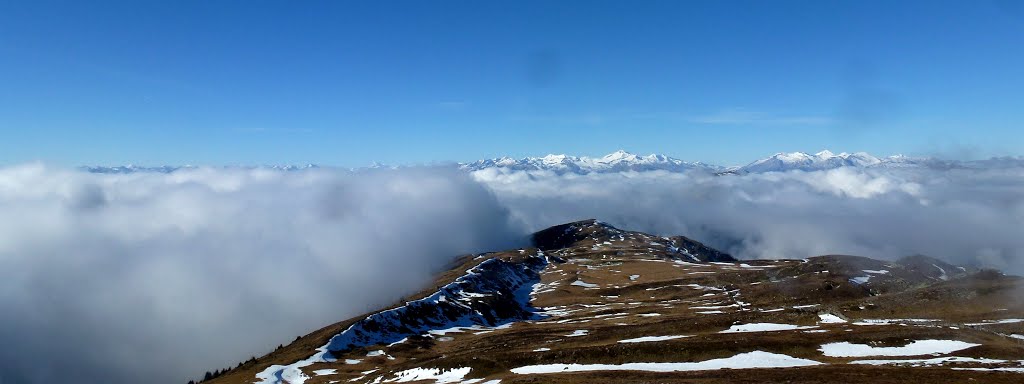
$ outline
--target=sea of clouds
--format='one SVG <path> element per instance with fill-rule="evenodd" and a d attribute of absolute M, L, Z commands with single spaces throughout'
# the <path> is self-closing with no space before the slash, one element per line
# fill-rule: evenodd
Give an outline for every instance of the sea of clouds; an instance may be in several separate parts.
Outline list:
<path fill-rule="evenodd" d="M 921 169 L 872 169 L 842 168 L 824 171 L 717 176 L 705 173 L 634 172 L 555 176 L 544 172 L 507 172 L 497 168 L 474 172 L 474 177 L 491 188 L 516 219 L 532 229 L 585 217 L 594 217 L 623 228 L 665 235 L 683 234 L 745 259 L 796 258 L 827 254 L 848 254 L 890 259 L 917 254 L 931 255 L 953 263 L 990 267 L 1024 275 L 1024 168 L 935 170 Z"/>
<path fill-rule="evenodd" d="M 418 289 L 458 253 L 512 247 L 522 240 L 521 228 L 511 226 L 508 213 L 487 188 L 455 170 L 429 169 L 351 173 L 320 170 L 297 172 L 231 169 L 201 169 L 162 174 L 99 175 L 33 164 L 0 169 L 0 308 L 0 383 L 104 383 L 181 382 L 200 377 L 204 371 L 229 366 L 325 325 L 391 303 Z"/>
<path fill-rule="evenodd" d="M 683 234 L 743 258 L 798 258 L 822 254 L 854 254 L 886 259 L 922 253 L 960 264 L 997 268 L 1024 275 L 1024 168 L 953 170 L 844 168 L 826 171 L 717 176 L 703 173 L 635 172 L 580 175 L 490 169 L 469 173 L 446 167 L 358 171 L 323 169 L 280 171 L 264 169 L 198 168 L 168 173 L 95 174 L 37 164 L 0 167 L 0 304 L 5 312 L 0 322 L 0 383 L 45 383 L 67 381 L 88 383 L 185 382 L 208 370 L 232 365 L 322 326 L 393 302 L 421 287 L 456 255 L 523 246 L 529 232 L 576 219 L 597 218 L 621 228 L 666 235 Z"/>

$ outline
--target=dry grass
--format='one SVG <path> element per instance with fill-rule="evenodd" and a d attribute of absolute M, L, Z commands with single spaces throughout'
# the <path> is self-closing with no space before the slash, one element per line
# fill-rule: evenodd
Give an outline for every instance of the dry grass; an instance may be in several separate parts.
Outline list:
<path fill-rule="evenodd" d="M 800 260 L 764 261 L 724 264 L 677 263 L 667 259 L 668 249 L 650 244 L 660 238 L 630 232 L 610 233 L 605 229 L 589 227 L 585 233 L 549 241 L 571 244 L 567 249 L 548 249 L 547 254 L 565 262 L 551 264 L 543 273 L 541 282 L 552 289 L 535 297 L 534 306 L 569 309 L 574 312 L 480 334 L 469 332 L 445 335 L 451 339 L 420 337 L 392 347 L 379 346 L 395 359 L 365 357 L 367 349 L 350 350 L 338 359 L 361 359 L 360 364 L 317 364 L 303 370 L 334 368 L 338 374 L 312 377 L 307 383 L 347 382 L 374 368 L 361 382 L 413 367 L 453 368 L 472 367 L 468 378 L 502 379 L 502 383 L 587 383 L 610 382 L 650 383 L 857 382 L 887 383 L 908 382 L 1024 382 L 1024 374 L 952 370 L 948 367 L 911 367 L 848 365 L 849 359 L 824 357 L 818 349 L 824 343 L 843 341 L 896 347 L 918 339 L 955 339 L 983 345 L 953 354 L 961 356 L 1024 360 L 1024 341 L 1005 336 L 1024 333 L 1024 323 L 975 326 L 964 325 L 998 318 L 1024 318 L 1024 306 L 1019 296 L 1024 289 L 1021 278 L 965 271 L 944 282 L 923 266 L 930 260 L 915 258 L 910 266 L 853 256 L 831 256 Z M 514 376 L 509 369 L 526 365 L 558 363 L 690 362 L 727 357 L 756 349 L 829 363 L 824 366 L 804 368 L 728 370 L 678 373 L 611 372 Z M 316 331 L 279 350 L 213 381 L 217 383 L 252 383 L 256 373 L 272 364 L 287 364 L 306 357 L 362 315 Z M 759 322 L 815 326 L 828 332 L 787 331 L 727 334 L 718 333 L 734 324 Z M 938 321 L 888 325 L 818 324 L 818 313 L 830 312 L 853 321 L 861 319 L 932 319 Z M 428 295 L 483 260 L 463 256 L 431 286 L 411 298 Z M 691 337 L 658 342 L 619 344 L 619 340 L 656 335 L 687 335 Z M 889 270 L 889 274 L 877 274 L 865 285 L 850 282 L 851 278 L 865 275 L 864 270 Z M 518 252 L 505 252 L 487 255 L 515 261 L 524 256 Z M 570 284 L 576 280 L 598 285 L 596 290 Z M 586 336 L 568 337 L 575 330 L 588 330 Z M 691 307 L 721 307 L 713 310 Z"/>

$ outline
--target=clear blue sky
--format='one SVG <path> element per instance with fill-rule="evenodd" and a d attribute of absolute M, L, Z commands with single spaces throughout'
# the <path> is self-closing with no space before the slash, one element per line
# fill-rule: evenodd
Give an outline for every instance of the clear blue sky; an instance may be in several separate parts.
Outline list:
<path fill-rule="evenodd" d="M 0 164 L 39 160 L 62 164 L 210 164 L 313 163 L 356 166 L 378 161 L 395 164 L 560 153 L 598 155 L 620 149 L 726 164 L 742 163 L 779 151 L 861 151 L 973 158 L 1024 153 L 1024 1 L 546 1 L 542 2 L 456 1 L 63 1 L 0 1 Z"/>

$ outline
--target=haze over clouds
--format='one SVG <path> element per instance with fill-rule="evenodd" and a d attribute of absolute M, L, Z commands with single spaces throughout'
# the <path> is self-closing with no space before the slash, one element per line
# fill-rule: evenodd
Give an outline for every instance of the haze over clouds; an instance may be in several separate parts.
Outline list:
<path fill-rule="evenodd" d="M 594 217 L 625 229 L 689 236 L 744 258 L 803 257 L 831 252 L 889 258 L 921 253 L 958 263 L 995 267 L 1024 274 L 1024 169 L 1015 167 L 988 170 L 856 169 L 721 176 L 700 173 L 638 172 L 557 175 L 543 171 L 482 170 L 470 174 L 440 167 L 356 172 L 315 169 L 294 172 L 203 168 L 173 172 L 102 175 L 29 164 L 0 169 L 0 299 L 7 316 L 0 317 L 0 382 L 184 382 L 208 370 L 228 366 L 318 327 L 385 305 L 418 288 L 457 254 L 518 247 L 528 232 L 564 222 Z"/>

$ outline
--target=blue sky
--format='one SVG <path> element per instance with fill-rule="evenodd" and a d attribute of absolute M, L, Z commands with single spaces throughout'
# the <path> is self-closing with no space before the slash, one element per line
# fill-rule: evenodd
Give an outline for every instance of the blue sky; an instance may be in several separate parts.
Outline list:
<path fill-rule="evenodd" d="M 573 1 L 539 2 L 457 1 L 292 2 L 248 1 L 42 1 L 0 2 L 0 165 L 39 160 L 60 164 L 260 164 L 311 163 L 357 166 L 372 162 L 413 163 L 555 153 L 599 155 L 619 149 L 725 164 L 743 163 L 780 151 L 861 151 L 966 158 L 1024 154 L 1024 1 Z"/>

